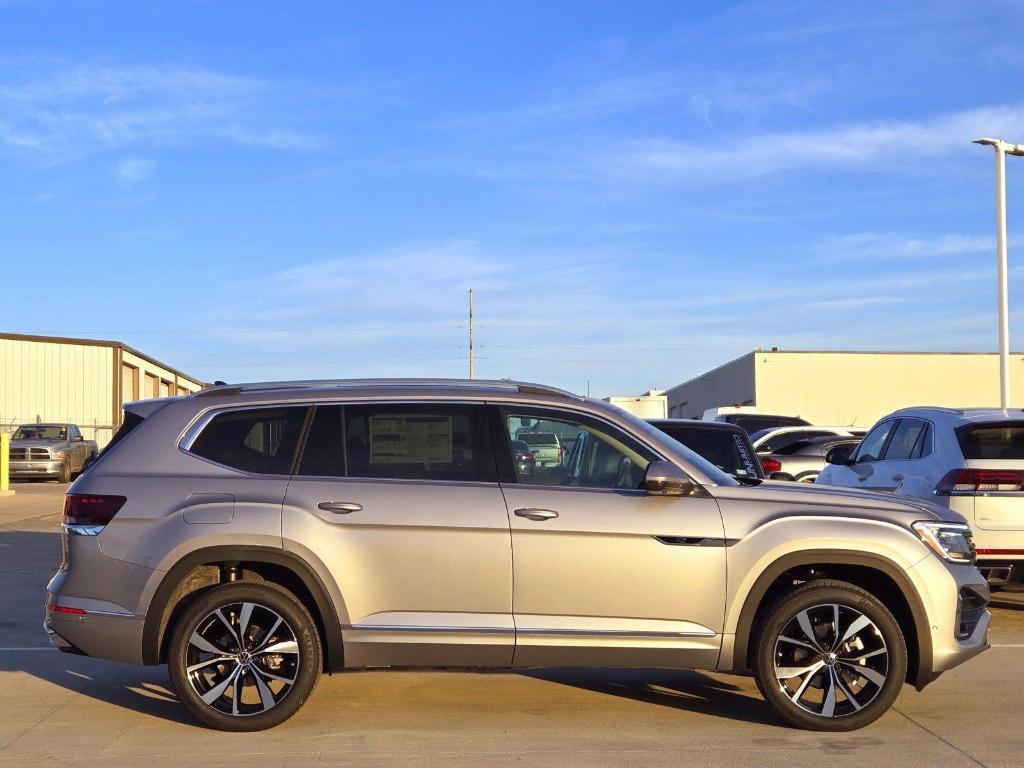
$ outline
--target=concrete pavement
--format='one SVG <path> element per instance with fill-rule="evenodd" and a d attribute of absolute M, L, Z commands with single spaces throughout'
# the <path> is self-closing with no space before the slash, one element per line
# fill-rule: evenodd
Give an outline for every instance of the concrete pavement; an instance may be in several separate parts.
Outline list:
<path fill-rule="evenodd" d="M 921 694 L 906 687 L 893 711 L 869 728 L 849 734 L 810 734 L 781 725 L 761 699 L 750 679 L 714 674 L 657 670 L 540 670 L 524 674 L 425 671 L 409 672 L 356 672 L 324 677 L 305 708 L 284 726 L 256 734 L 224 734 L 197 726 L 175 700 L 164 668 L 136 668 L 49 651 L 41 629 L 43 589 L 59 560 L 57 528 L 62 486 L 19 483 L 17 496 L 0 499 L 0 640 L 0 766 L 41 764 L 179 766 L 216 764 L 274 766 L 354 765 L 363 766 L 633 766 L 868 766 L 1024 766 L 1024 732 L 1017 724 L 1024 707 L 1024 616 L 1022 595 L 1000 593 L 991 639 L 995 647 L 967 665 L 946 674 Z"/>

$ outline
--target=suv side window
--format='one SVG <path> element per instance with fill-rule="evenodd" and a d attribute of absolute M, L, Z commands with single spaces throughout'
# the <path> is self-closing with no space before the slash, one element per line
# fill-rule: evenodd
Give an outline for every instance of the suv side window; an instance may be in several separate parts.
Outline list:
<path fill-rule="evenodd" d="M 899 421 L 892 419 L 883 422 L 874 427 L 863 440 L 858 448 L 854 461 L 858 463 L 876 461 L 880 460 L 882 452 L 892 429 Z"/>
<path fill-rule="evenodd" d="M 229 467 L 248 472 L 260 474 L 285 475 L 289 473 L 307 411 L 307 407 L 285 407 L 228 411 L 216 415 L 205 427 L 189 447 L 191 453 Z"/>
<path fill-rule="evenodd" d="M 916 447 L 927 425 L 923 420 L 911 418 L 900 419 L 899 425 L 885 451 L 884 460 L 907 460 L 913 457 Z"/>
<path fill-rule="evenodd" d="M 598 420 L 579 415 L 542 409 L 503 407 L 500 411 L 507 444 L 531 432 L 555 433 L 561 440 L 563 435 L 573 441 L 572 451 L 558 463 L 533 466 L 531 473 L 524 473 L 516 463 L 516 481 L 527 484 L 576 487 L 584 488 L 637 489 L 641 486 L 647 466 L 655 457 L 650 451 L 630 438 Z"/>
<path fill-rule="evenodd" d="M 932 452 L 932 429 L 930 423 L 926 422 L 924 428 L 921 432 L 915 445 L 910 457 L 912 459 L 917 459 L 929 456 Z"/>
<path fill-rule="evenodd" d="M 483 482 L 497 482 L 490 446 L 484 405 L 454 404 L 381 404 L 319 407 L 300 465 L 300 474 L 331 474 L 357 478 Z M 333 431 L 340 423 L 340 432 Z"/>

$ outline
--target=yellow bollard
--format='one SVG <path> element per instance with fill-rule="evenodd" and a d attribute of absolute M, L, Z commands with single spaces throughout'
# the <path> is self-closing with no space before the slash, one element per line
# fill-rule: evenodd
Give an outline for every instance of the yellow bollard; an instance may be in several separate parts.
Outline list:
<path fill-rule="evenodd" d="M 4 433 L 0 435 L 0 496 L 9 495 L 13 494 L 9 487 L 9 471 L 10 433 Z"/>

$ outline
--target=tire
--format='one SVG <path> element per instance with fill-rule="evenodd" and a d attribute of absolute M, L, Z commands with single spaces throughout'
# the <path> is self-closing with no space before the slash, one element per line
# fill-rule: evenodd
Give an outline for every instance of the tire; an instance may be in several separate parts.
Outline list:
<path fill-rule="evenodd" d="M 71 468 L 70 461 L 66 460 L 62 464 L 60 471 L 57 478 L 58 483 L 71 483 Z"/>
<path fill-rule="evenodd" d="M 752 670 L 761 694 L 786 721 L 801 728 L 822 731 L 850 731 L 866 726 L 886 712 L 899 694 L 907 673 L 906 641 L 894 617 L 878 599 L 864 590 L 846 582 L 814 580 L 777 600 L 759 619 L 760 627 L 754 643 Z M 834 629 L 837 623 L 840 631 L 838 637 Z"/>
<path fill-rule="evenodd" d="M 170 678 L 180 700 L 197 719 L 215 729 L 238 732 L 263 730 L 284 722 L 303 706 L 318 681 L 322 666 L 322 652 L 317 627 L 306 608 L 290 593 L 274 584 L 235 582 L 210 589 L 185 610 L 172 631 L 168 657 Z M 237 651 L 239 634 L 243 639 L 241 652 Z M 275 648 L 278 653 L 268 653 L 262 648 Z"/>

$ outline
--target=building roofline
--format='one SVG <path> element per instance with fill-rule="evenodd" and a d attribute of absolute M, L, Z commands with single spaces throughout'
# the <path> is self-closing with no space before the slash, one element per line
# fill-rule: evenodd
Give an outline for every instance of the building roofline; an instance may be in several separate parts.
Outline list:
<path fill-rule="evenodd" d="M 915 351 L 885 350 L 808 350 L 754 349 L 751 354 L 825 354 L 848 355 L 919 355 L 950 356 L 985 355 L 996 356 L 999 352 L 971 351 Z M 1024 351 L 1010 351 L 1009 355 L 1019 355 L 1024 356 Z"/>
<path fill-rule="evenodd" d="M 664 390 L 663 396 L 667 397 L 669 393 L 680 388 L 711 375 L 722 369 L 723 369 L 757 353 L 757 350 L 752 350 L 738 357 L 721 364 L 714 368 L 699 374 L 679 384 Z"/>
<path fill-rule="evenodd" d="M 205 382 L 164 363 L 138 350 L 119 341 L 40 335 L 0 332 L 0 340 L 27 341 L 31 342 L 67 344 L 86 346 L 96 346 L 123 350 L 165 370 L 198 386 L 204 386 Z"/>

